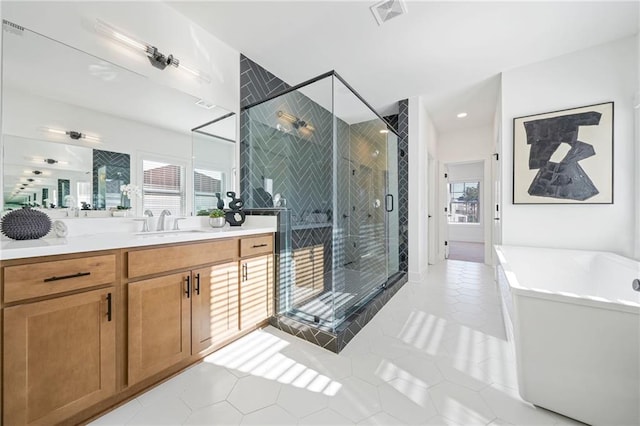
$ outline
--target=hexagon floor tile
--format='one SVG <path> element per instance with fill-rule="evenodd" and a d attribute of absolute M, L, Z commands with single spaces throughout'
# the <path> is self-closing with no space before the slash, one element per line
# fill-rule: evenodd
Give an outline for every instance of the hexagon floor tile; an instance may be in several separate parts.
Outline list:
<path fill-rule="evenodd" d="M 192 413 L 183 424 L 191 426 L 199 426 L 211 424 L 228 425 L 232 425 L 239 424 L 242 419 L 242 414 L 230 404 L 224 401 L 197 410 Z"/>
<path fill-rule="evenodd" d="M 506 340 L 501 318 L 500 301 L 493 279 L 492 269 L 482 264 L 457 261 L 446 261 L 431 266 L 424 282 L 408 282 L 361 332 L 337 355 L 270 327 L 249 334 L 206 358 L 203 362 L 188 369 L 91 423 L 96 426 L 168 424 L 177 425 L 257 425 L 261 424 L 338 425 L 400 425 L 409 424 L 455 426 L 477 425 L 492 426 L 528 425 L 544 426 L 579 424 L 570 419 L 530 405 L 519 398 L 512 347 Z"/>
<path fill-rule="evenodd" d="M 289 413 L 281 407 L 276 405 L 273 405 L 253 412 L 242 419 L 241 425 L 271 425 L 278 426 L 297 425 L 298 419 Z"/>
<path fill-rule="evenodd" d="M 412 425 L 421 425 L 428 419 L 438 414 L 431 400 L 428 389 L 412 383 L 398 379 L 396 382 L 388 385 L 383 385 L 378 388 L 380 398 L 384 412 L 385 412 L 407 424 Z"/>
<path fill-rule="evenodd" d="M 248 414 L 252 412 L 266 407 L 275 403 L 278 397 L 280 391 L 281 385 L 277 382 L 254 376 L 248 376 L 239 379 L 227 399 L 234 407 L 244 414 Z"/>
<path fill-rule="evenodd" d="M 366 382 L 355 377 L 351 377 L 343 380 L 342 387 L 335 397 L 330 399 L 329 407 L 345 417 L 356 423 L 369 417 L 381 410 L 381 406 L 380 401 L 376 387 Z"/>
<path fill-rule="evenodd" d="M 220 402 L 226 400 L 238 380 L 240 380 L 226 369 L 204 363 L 195 367 L 194 371 L 190 372 L 192 376 L 189 386 L 184 389 L 179 397 L 193 410 Z"/>
<path fill-rule="evenodd" d="M 304 417 L 328 407 L 329 397 L 320 392 L 314 392 L 309 390 L 297 388 L 292 386 L 283 386 L 277 400 L 278 405 L 294 415 L 298 418 Z"/>

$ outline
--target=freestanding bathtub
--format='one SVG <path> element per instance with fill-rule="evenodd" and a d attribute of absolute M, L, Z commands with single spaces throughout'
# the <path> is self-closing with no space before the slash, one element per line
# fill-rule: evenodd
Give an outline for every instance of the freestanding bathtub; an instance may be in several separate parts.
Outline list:
<path fill-rule="evenodd" d="M 496 278 L 502 298 L 503 313 L 507 334 L 515 349 L 519 390 L 523 399 L 537 405 L 592 425 L 640 425 L 640 293 L 632 288 L 633 280 L 640 278 L 640 263 L 611 253 L 509 246 L 495 246 L 497 255 Z"/>

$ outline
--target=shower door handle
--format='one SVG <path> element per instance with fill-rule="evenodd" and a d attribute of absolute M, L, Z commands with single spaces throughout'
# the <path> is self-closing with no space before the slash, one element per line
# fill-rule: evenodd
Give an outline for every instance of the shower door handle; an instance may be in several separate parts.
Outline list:
<path fill-rule="evenodd" d="M 394 198 L 392 194 L 386 194 L 385 197 L 385 208 L 386 212 L 392 212 L 394 209 Z"/>

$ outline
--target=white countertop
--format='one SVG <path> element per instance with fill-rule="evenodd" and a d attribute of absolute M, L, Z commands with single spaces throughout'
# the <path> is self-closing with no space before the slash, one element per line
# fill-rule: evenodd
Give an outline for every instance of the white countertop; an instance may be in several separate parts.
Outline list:
<path fill-rule="evenodd" d="M 271 224 L 264 220 L 256 223 L 246 223 L 239 227 L 231 227 L 227 224 L 222 228 L 201 227 L 184 229 L 176 232 L 168 231 L 162 234 L 152 232 L 148 233 L 132 232 L 107 232 L 92 234 L 69 236 L 65 238 L 47 237 L 35 240 L 14 241 L 5 239 L 1 241 L 0 260 L 4 260 L 84 252 L 175 243 L 207 240 L 242 236 L 273 232 L 277 231 L 275 223 Z"/>

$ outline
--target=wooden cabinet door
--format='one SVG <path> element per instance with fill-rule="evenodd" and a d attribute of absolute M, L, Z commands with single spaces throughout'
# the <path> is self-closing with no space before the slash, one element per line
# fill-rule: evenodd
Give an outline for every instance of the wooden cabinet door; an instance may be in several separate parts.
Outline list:
<path fill-rule="evenodd" d="M 238 290 L 238 261 L 204 268 L 193 271 L 194 287 L 194 293 L 192 301 L 192 353 L 196 354 L 209 348 L 235 335 L 239 329 Z"/>
<path fill-rule="evenodd" d="M 272 310 L 271 306 L 273 297 L 271 288 L 273 277 L 273 255 L 266 255 L 248 259 L 241 260 L 240 283 L 240 323 L 241 331 L 253 327 L 262 322 L 272 314 Z"/>
<path fill-rule="evenodd" d="M 324 245 L 318 245 L 313 247 L 312 251 L 313 265 L 313 295 L 316 296 L 324 291 Z"/>
<path fill-rule="evenodd" d="M 193 288 L 190 273 L 184 272 L 132 283 L 128 284 L 128 381 L 130 385 L 172 366 L 190 355 L 191 351 L 190 340 L 190 299 Z"/>
<path fill-rule="evenodd" d="M 292 295 L 292 300 L 294 307 L 297 307 L 311 298 L 312 296 L 314 284 L 314 266 L 312 250 L 311 248 L 302 248 L 293 251 L 293 270 L 294 274 L 293 278 Z"/>
<path fill-rule="evenodd" d="M 4 399 L 3 420 L 6 425 L 55 424 L 115 393 L 115 307 L 113 287 L 104 289 L 6 308 L 4 312 L 3 379 Z"/>

